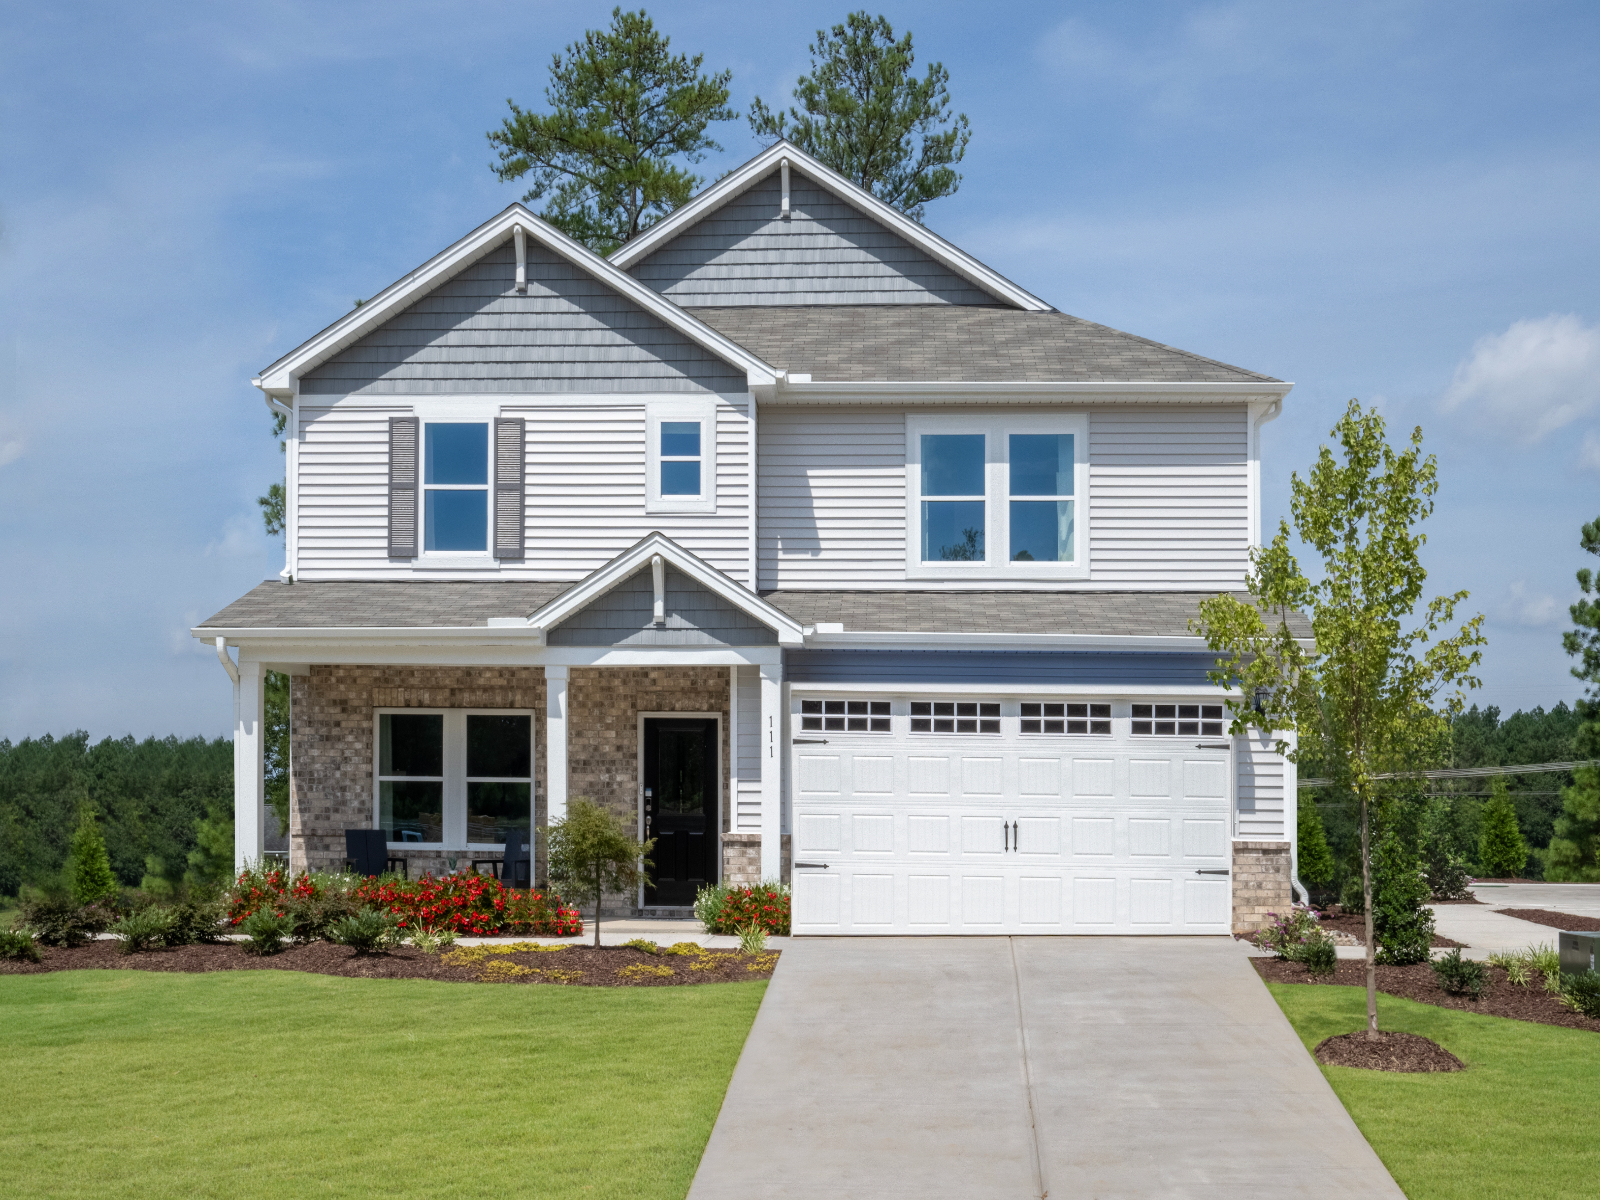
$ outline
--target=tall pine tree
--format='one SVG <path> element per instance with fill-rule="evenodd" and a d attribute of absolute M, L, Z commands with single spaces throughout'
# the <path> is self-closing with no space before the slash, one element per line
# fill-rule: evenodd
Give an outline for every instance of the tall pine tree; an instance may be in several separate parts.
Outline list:
<path fill-rule="evenodd" d="M 1483 821 L 1479 849 L 1479 866 L 1484 875 L 1490 878 L 1513 878 L 1524 874 L 1529 850 L 1518 825 L 1516 813 L 1503 778 L 1496 777 L 1492 782 L 1492 794 L 1483 811 Z"/>
<path fill-rule="evenodd" d="M 114 898 L 118 891 L 117 881 L 111 869 L 109 858 L 93 807 L 86 804 L 81 809 L 79 821 L 73 836 L 66 868 L 67 883 L 77 903 L 84 905 Z"/>
<path fill-rule="evenodd" d="M 1551 880 L 1600 882 L 1600 766 L 1593 761 L 1575 771 L 1573 785 L 1563 790 L 1563 813 L 1555 822 L 1554 835 L 1549 844 L 1545 877 Z M 1586 695 L 1577 703 L 1581 723 L 1575 742 L 1575 753 L 1592 760 L 1600 757 L 1600 583 L 1589 568 L 1581 568 L 1575 575 L 1584 596 L 1569 609 L 1575 628 L 1563 634 L 1564 649 L 1580 661 L 1571 673 L 1587 685 Z M 1600 518 L 1581 527 L 1580 548 L 1600 556 Z"/>

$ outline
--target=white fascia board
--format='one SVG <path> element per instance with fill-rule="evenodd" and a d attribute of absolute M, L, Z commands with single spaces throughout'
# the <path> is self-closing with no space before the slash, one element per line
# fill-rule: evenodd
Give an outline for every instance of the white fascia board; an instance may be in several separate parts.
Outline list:
<path fill-rule="evenodd" d="M 658 555 L 705 588 L 774 630 L 780 645 L 801 646 L 804 640 L 801 626 L 789 616 L 659 532 L 653 532 L 629 549 L 539 609 L 529 617 L 528 624 L 542 632 L 560 623 L 648 565 L 651 557 Z"/>
<path fill-rule="evenodd" d="M 1008 405 L 1032 403 L 1111 404 L 1148 403 L 1200 403 L 1204 404 L 1280 402 L 1295 385 L 1277 382 L 1201 383 L 1136 382 L 945 382 L 878 381 L 862 382 L 794 382 L 785 377 L 759 399 L 768 404 L 813 404 L 910 402 L 919 404 Z"/>
<path fill-rule="evenodd" d="M 1027 311 L 1048 312 L 1054 308 L 922 225 L 883 202 L 787 141 L 779 141 L 706 189 L 688 203 L 612 254 L 611 261 L 626 271 L 687 228 L 766 177 L 786 157 L 795 168 L 985 292 Z"/>
<path fill-rule="evenodd" d="M 773 368 L 731 340 L 539 218 L 518 202 L 477 228 L 261 372 L 251 382 L 269 395 L 282 399 L 293 398 L 296 379 L 345 348 L 460 271 L 512 235 L 513 228 L 519 225 L 542 245 L 636 303 L 669 326 L 732 365 L 745 371 L 750 387 L 770 385 L 777 377 Z"/>
<path fill-rule="evenodd" d="M 893 650 L 922 649 L 942 651 L 1023 648 L 1075 651 L 1108 650 L 1139 653 L 1205 652 L 1209 649 L 1204 638 L 1184 635 L 1087 635 L 1083 634 L 864 632 L 813 632 L 805 638 L 805 649 Z M 1309 650 L 1315 644 L 1309 639 L 1297 639 L 1297 643 Z"/>
<path fill-rule="evenodd" d="M 688 666 L 777 665 L 783 652 L 776 646 L 732 647 L 548 647 L 532 639 L 494 644 L 465 640 L 376 639 L 352 640 L 342 635 L 350 631 L 341 630 L 326 638 L 239 637 L 236 641 L 240 662 L 258 662 L 280 670 L 288 663 L 304 672 L 311 665 L 463 665 L 612 667 L 617 666 Z M 249 631 L 274 633 L 294 631 Z"/>
<path fill-rule="evenodd" d="M 1029 683 L 1025 684 L 969 684 L 934 683 L 920 684 L 869 682 L 829 683 L 796 681 L 788 684 L 793 693 L 838 693 L 867 694 L 878 696 L 941 696 L 951 695 L 1036 697 L 1046 695 L 1094 697 L 1100 699 L 1135 700 L 1166 697 L 1204 697 L 1242 698 L 1242 693 L 1236 689 L 1221 689 L 1211 685 L 1143 685 L 1132 687 L 1118 685 Z"/>

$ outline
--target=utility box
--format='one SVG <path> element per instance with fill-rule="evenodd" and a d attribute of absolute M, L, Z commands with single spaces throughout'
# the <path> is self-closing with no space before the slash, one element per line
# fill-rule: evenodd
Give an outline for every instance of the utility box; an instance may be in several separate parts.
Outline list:
<path fill-rule="evenodd" d="M 1560 961 L 1560 970 L 1563 975 L 1574 974 L 1600 969 L 1597 956 L 1600 952 L 1600 932 L 1559 931 L 1558 936 L 1558 945 Z"/>

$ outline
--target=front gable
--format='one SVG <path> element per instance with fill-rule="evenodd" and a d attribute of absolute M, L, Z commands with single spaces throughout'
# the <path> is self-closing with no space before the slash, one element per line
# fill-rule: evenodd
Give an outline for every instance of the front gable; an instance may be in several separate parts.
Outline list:
<path fill-rule="evenodd" d="M 510 236 L 362 338 L 302 376 L 301 395 L 588 392 L 744 392 L 747 375 L 595 277 L 529 238 L 526 253 L 526 292 L 516 291 L 516 255 Z"/>
<path fill-rule="evenodd" d="M 737 646 L 776 645 L 778 636 L 768 626 L 673 567 L 665 567 L 663 619 L 658 625 L 654 620 L 654 585 L 648 564 L 567 619 L 546 631 L 546 644 L 553 646 L 588 647 L 625 646 Z"/>

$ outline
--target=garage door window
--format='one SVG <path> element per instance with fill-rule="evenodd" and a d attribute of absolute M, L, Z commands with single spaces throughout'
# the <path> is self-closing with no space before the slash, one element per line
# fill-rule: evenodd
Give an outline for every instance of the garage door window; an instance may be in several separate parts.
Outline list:
<path fill-rule="evenodd" d="M 1053 703 L 1042 702 L 1020 704 L 1020 733 L 1027 735 L 1069 734 L 1074 735 L 1110 735 L 1110 703 Z"/>
<path fill-rule="evenodd" d="M 855 700 L 802 700 L 801 705 L 801 728 L 808 731 L 891 732 L 890 705 L 888 701 Z"/>
<path fill-rule="evenodd" d="M 911 732 L 916 733 L 967 733 L 1000 734 L 1000 707 L 998 703 L 964 702 L 912 702 L 911 707 Z"/>
<path fill-rule="evenodd" d="M 1132 708 L 1132 734 L 1142 736 L 1219 736 L 1223 733 L 1221 705 L 1168 705 L 1134 704 Z"/>

